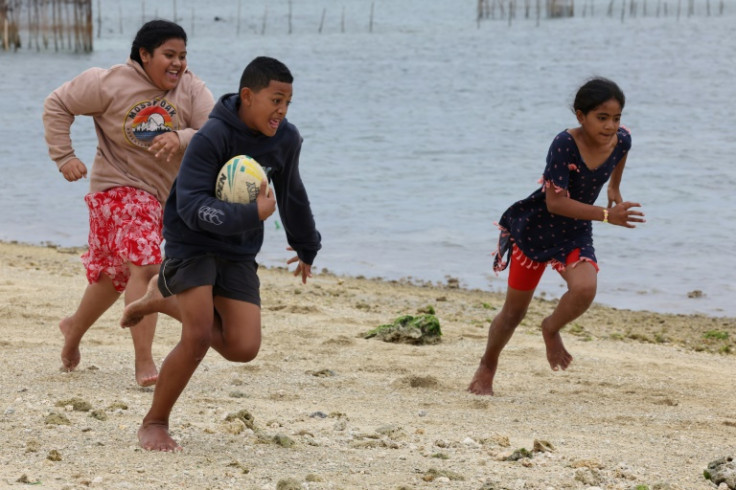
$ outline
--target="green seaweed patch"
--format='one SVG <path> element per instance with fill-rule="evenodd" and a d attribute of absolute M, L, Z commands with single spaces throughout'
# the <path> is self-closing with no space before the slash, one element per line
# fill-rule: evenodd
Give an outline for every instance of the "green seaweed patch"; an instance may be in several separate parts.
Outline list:
<path fill-rule="evenodd" d="M 45 424 L 50 425 L 71 425 L 70 420 L 64 415 L 56 412 L 52 412 L 46 416 L 44 420 Z"/>
<path fill-rule="evenodd" d="M 93 408 L 90 403 L 78 397 L 75 397 L 70 399 L 58 401 L 55 405 L 57 407 L 62 407 L 71 406 L 74 411 L 89 411 Z"/>
<path fill-rule="evenodd" d="M 726 340 L 730 337 L 729 336 L 728 332 L 724 331 L 716 330 L 709 330 L 711 331 L 707 331 L 703 334 L 703 338 L 707 339 L 722 340 Z"/>
<path fill-rule="evenodd" d="M 406 315 L 398 317 L 393 323 L 381 325 L 374 329 L 367 332 L 363 336 L 365 339 L 378 338 L 386 342 L 399 343 L 406 343 L 414 345 L 425 345 L 438 343 L 441 339 L 441 329 L 439 320 L 434 314 L 424 314 L 418 316 Z"/>

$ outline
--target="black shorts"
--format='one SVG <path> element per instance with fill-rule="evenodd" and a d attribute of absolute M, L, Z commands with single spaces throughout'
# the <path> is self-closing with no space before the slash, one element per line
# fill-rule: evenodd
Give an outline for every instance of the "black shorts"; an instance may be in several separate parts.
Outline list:
<path fill-rule="evenodd" d="M 158 286 L 164 297 L 171 296 L 195 287 L 213 285 L 213 295 L 246 302 L 254 304 L 260 307 L 260 282 L 257 274 L 258 264 L 254 261 L 233 261 L 220 258 L 210 255 L 204 255 L 186 259 L 165 258 L 160 267 Z"/>

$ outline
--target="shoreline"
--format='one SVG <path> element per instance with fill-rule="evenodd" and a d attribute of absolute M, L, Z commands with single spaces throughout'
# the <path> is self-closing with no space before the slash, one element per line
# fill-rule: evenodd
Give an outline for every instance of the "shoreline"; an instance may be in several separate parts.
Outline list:
<path fill-rule="evenodd" d="M 733 411 L 736 319 L 629 311 L 596 305 L 561 332 L 575 360 L 566 372 L 549 370 L 538 324 L 555 302 L 537 298 L 503 354 L 492 397 L 476 396 L 465 391 L 485 345 L 488 323 L 503 301 L 502 295 L 482 291 L 316 274 L 305 287 L 284 268 L 260 269 L 264 342 L 257 358 L 248 364 L 229 363 L 212 351 L 206 356 L 172 412 L 171 433 L 185 449 L 174 455 L 140 450 L 135 433 L 150 404 L 152 389 L 135 385 L 131 336 L 117 326 L 123 306 L 120 300 L 89 330 L 81 345 L 82 360 L 76 372 L 59 373 L 61 340 L 57 322 L 75 307 L 87 282 L 76 251 L 0 242 L 0 310 L 3 314 L 3 361 L 0 384 L 7 396 L 0 417 L 0 430 L 6 442 L 0 460 L 0 481 L 9 486 L 35 483 L 50 488 L 256 488 L 260 489 L 409 488 L 476 489 L 482 488 L 577 489 L 599 488 L 629 490 L 639 485 L 672 490 L 715 489 L 702 475 L 709 462 L 736 454 L 736 415 Z M 365 332 L 405 314 L 416 314 L 431 305 L 444 333 L 436 345 L 418 346 L 362 338 Z M 158 365 L 179 339 L 180 324 L 162 315 L 154 343 L 154 357 Z"/>
<path fill-rule="evenodd" d="M 373 276 L 367 276 L 363 274 L 348 274 L 334 273 L 327 267 L 321 267 L 317 265 L 315 275 L 323 274 L 345 279 L 355 279 L 391 283 L 396 283 L 419 287 L 444 288 L 458 289 L 466 291 L 487 294 L 493 296 L 505 296 L 505 289 L 501 291 L 468 286 L 463 284 L 461 279 L 447 275 L 443 281 L 435 281 L 416 278 L 411 276 L 407 276 L 395 279 L 383 277 L 379 275 Z M 652 315 L 665 315 L 703 317 L 713 318 L 726 321 L 736 319 L 736 315 L 732 315 L 725 313 L 681 312 L 662 311 L 654 309 L 640 308 L 624 308 L 601 303 L 596 298 L 592 307 Z M 88 245 L 72 246 L 63 246 L 50 241 L 42 241 L 38 243 L 0 239 L 1 244 L 54 249 L 64 253 L 81 255 Z M 558 300 L 563 291 L 558 295 L 544 291 L 535 294 L 535 300 L 554 302 Z M 696 301 L 704 293 L 698 289 L 689 291 L 684 301 Z M 260 270 L 271 269 L 285 269 L 285 266 L 259 264 Z"/>

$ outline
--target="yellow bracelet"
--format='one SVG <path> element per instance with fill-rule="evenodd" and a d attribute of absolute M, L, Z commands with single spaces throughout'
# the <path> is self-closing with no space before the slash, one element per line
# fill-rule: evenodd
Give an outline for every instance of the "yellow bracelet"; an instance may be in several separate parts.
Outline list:
<path fill-rule="evenodd" d="M 609 212 L 607 208 L 603 208 L 604 216 L 602 222 L 604 223 L 608 223 L 608 218 Z"/>

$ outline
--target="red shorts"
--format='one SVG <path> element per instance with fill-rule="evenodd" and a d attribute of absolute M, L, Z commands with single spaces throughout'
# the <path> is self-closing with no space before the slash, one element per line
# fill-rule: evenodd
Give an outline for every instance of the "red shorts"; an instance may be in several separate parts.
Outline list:
<path fill-rule="evenodd" d="M 125 290 L 130 274 L 128 263 L 140 266 L 162 263 L 161 244 L 162 240 L 163 210 L 161 205 L 155 197 L 144 191 L 130 187 L 116 187 L 105 191 L 87 194 L 85 198 L 89 211 L 90 228 L 88 241 L 89 249 L 82 256 L 82 261 L 86 269 L 86 275 L 89 283 L 96 283 L 103 273 L 111 278 L 116 291 L 121 292 Z"/>
<path fill-rule="evenodd" d="M 530 259 L 514 244 L 512 250 L 509 269 L 508 286 L 516 290 L 527 291 L 534 290 L 539 283 L 547 265 L 551 264 L 553 268 L 559 272 L 563 271 L 566 266 L 570 266 L 582 261 L 590 262 L 598 272 L 599 266 L 591 260 L 579 257 L 581 252 L 579 248 L 573 250 L 567 256 L 564 265 L 557 261 L 543 262 L 537 262 Z"/>

